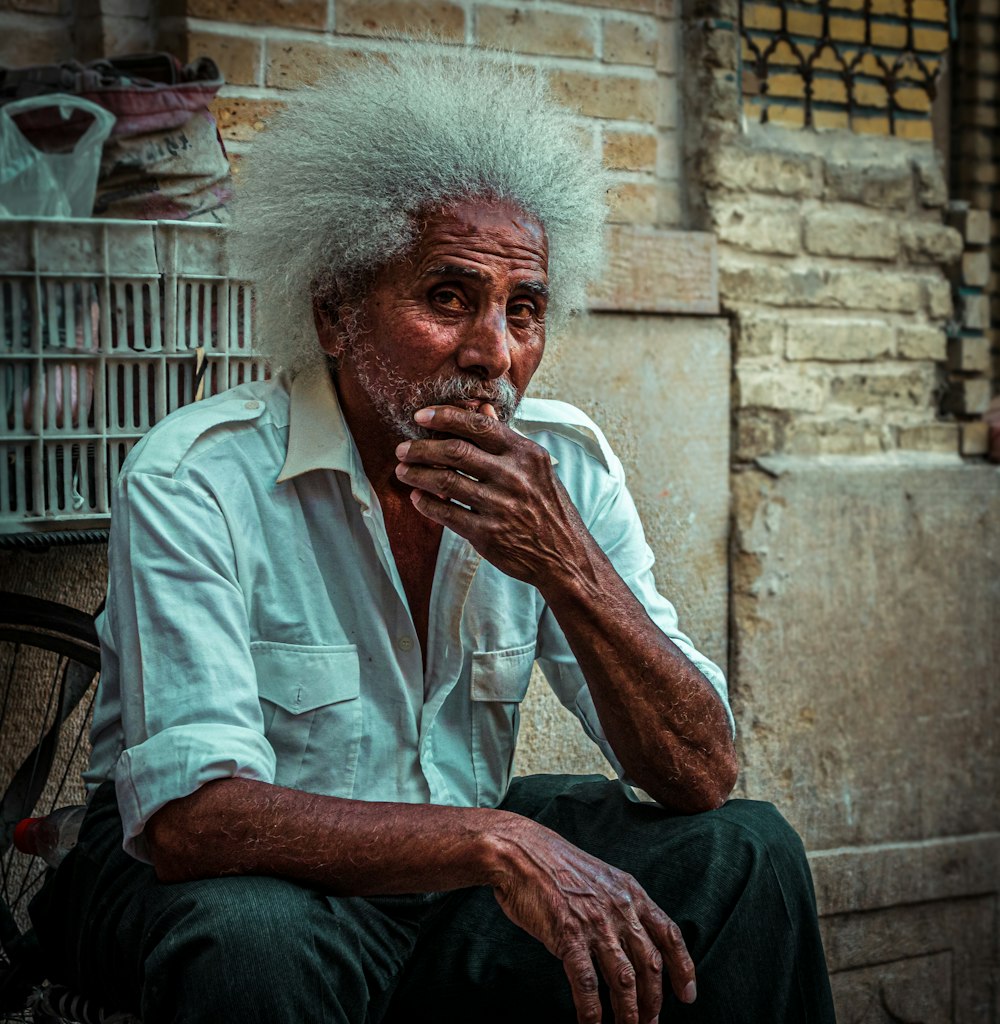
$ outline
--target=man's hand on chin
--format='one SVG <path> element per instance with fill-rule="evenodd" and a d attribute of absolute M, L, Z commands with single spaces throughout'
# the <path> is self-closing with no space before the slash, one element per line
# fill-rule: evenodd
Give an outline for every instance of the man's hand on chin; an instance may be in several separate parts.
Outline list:
<path fill-rule="evenodd" d="M 446 405 L 420 409 L 413 418 L 421 426 L 445 436 L 404 442 L 397 447 L 397 477 L 412 488 L 411 499 L 415 507 L 424 515 L 466 538 L 484 558 L 512 577 L 539 587 L 570 571 L 575 562 L 592 557 L 595 544 L 555 472 L 548 451 L 500 422 L 491 404 L 483 403 L 477 411 Z"/>

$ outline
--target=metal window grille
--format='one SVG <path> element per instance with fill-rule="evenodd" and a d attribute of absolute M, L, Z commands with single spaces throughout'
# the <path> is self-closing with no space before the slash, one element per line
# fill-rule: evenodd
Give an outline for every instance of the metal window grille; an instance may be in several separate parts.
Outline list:
<path fill-rule="evenodd" d="M 13 218 L 0 220 L 0 535 L 102 527 L 109 522 L 111 486 L 134 443 L 158 420 L 180 406 L 265 375 L 264 362 L 252 355 L 251 292 L 247 284 L 229 279 L 223 242 L 225 229 L 218 225 L 100 220 L 34 220 Z"/>
<path fill-rule="evenodd" d="M 955 35 L 954 0 L 875 0 L 761 0 L 755 3 L 745 0 L 741 5 L 742 78 L 744 95 L 750 99 L 749 106 L 762 124 L 774 119 L 775 108 L 801 107 L 804 127 L 855 125 L 858 118 L 887 118 L 888 133 L 897 134 L 907 121 L 926 120 L 936 92 L 950 38 Z"/>

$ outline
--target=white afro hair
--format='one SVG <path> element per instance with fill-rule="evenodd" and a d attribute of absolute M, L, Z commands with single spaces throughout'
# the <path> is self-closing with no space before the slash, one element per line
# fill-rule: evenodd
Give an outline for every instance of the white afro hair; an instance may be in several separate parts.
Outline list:
<path fill-rule="evenodd" d="M 541 74 L 514 64 L 508 56 L 494 52 L 414 44 L 390 57 L 371 56 L 300 95 L 255 142 L 244 163 L 229 239 L 232 272 L 255 285 L 258 349 L 274 367 L 297 373 L 322 359 L 312 322 L 312 296 L 359 298 L 380 268 L 403 255 L 413 245 L 419 216 L 457 198 L 478 197 L 511 201 L 543 224 L 549 246 L 549 330 L 556 333 L 571 314 L 584 308 L 587 285 L 601 268 L 607 178 L 598 156 L 582 145 L 574 116 L 552 100 Z"/>

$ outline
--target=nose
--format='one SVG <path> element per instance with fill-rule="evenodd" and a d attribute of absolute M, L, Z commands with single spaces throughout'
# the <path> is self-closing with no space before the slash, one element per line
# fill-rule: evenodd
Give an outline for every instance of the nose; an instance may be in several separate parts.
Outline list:
<path fill-rule="evenodd" d="M 497 379 L 505 375 L 511 367 L 511 339 L 509 334 L 505 309 L 487 308 L 470 323 L 457 354 L 457 364 L 464 371 L 487 380 Z"/>

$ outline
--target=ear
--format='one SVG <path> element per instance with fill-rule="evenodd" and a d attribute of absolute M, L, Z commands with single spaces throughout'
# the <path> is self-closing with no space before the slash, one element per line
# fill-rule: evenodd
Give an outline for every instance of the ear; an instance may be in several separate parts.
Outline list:
<path fill-rule="evenodd" d="M 331 294 L 321 295 L 313 293 L 312 306 L 315 326 L 321 349 L 328 355 L 338 360 L 343 354 L 347 340 L 342 321 L 340 306 L 336 296 Z"/>

